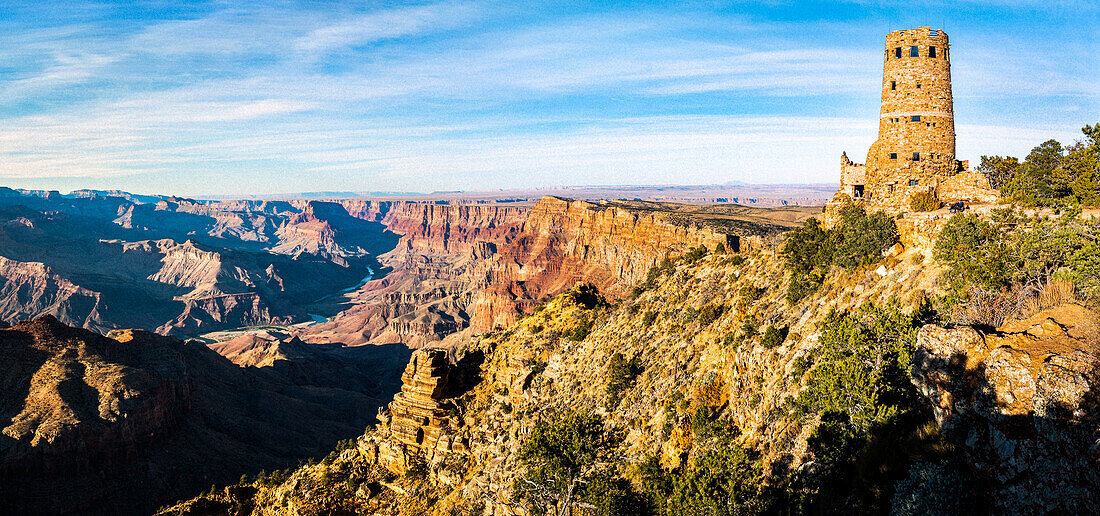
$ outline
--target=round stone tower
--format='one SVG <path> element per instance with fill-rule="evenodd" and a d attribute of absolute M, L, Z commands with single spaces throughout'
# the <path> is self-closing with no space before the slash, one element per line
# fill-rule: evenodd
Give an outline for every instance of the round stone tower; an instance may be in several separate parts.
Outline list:
<path fill-rule="evenodd" d="M 949 41 L 945 32 L 927 27 L 890 32 L 886 38 L 878 138 L 870 148 L 864 164 L 850 162 L 846 154 L 841 157 L 841 188 L 826 208 L 826 222 L 835 219 L 840 207 L 851 201 L 862 203 L 871 209 L 898 213 L 910 210 L 910 201 L 916 193 L 931 193 L 942 202 L 958 201 L 995 202 L 998 196 L 982 173 L 968 171 L 968 162 L 956 160 Z"/>
<path fill-rule="evenodd" d="M 894 31 L 887 35 L 886 41 L 879 134 L 879 139 L 871 148 L 867 158 L 867 165 L 874 166 L 891 167 L 906 161 L 932 161 L 953 163 L 955 158 L 955 139 L 948 35 L 942 31 L 921 27 L 917 29 Z"/>
<path fill-rule="evenodd" d="M 890 32 L 886 38 L 879 133 L 878 139 L 870 148 L 866 162 L 866 201 L 874 207 L 904 209 L 913 193 L 923 191 L 935 191 L 941 182 L 959 172 L 963 165 L 955 160 L 955 138 L 948 35 L 944 32 L 926 27 Z"/>

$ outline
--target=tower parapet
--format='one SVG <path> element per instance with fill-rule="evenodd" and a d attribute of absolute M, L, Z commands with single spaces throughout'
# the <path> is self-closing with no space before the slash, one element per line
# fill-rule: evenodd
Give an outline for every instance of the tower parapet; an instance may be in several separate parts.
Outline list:
<path fill-rule="evenodd" d="M 966 162 L 958 161 L 955 154 L 955 133 L 950 63 L 950 45 L 946 32 L 928 27 L 890 32 L 886 38 L 878 138 L 870 148 L 864 165 L 854 164 L 843 154 L 841 166 L 841 193 L 866 204 L 870 209 L 899 212 L 908 210 L 911 195 L 921 192 L 932 192 L 943 201 L 967 200 L 981 202 L 995 202 L 997 194 L 980 174 L 968 172 Z"/>

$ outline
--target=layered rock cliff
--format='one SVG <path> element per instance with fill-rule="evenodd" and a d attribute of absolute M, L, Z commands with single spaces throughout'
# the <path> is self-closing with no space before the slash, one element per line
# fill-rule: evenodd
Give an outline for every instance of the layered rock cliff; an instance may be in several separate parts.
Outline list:
<path fill-rule="evenodd" d="M 460 332 L 460 341 L 474 333 L 512 324 L 520 314 L 529 313 L 539 300 L 552 296 L 580 281 L 593 283 L 611 298 L 620 298 L 665 258 L 678 256 L 697 246 L 735 250 L 745 243 L 796 225 L 812 214 L 812 210 L 773 211 L 735 207 L 702 209 L 658 203 L 590 203 L 547 196 L 530 208 L 503 206 L 457 206 L 428 203 L 382 203 L 363 201 L 344 201 L 349 213 L 366 218 L 379 218 L 390 230 L 403 235 L 397 249 L 380 257 L 380 262 L 391 270 L 347 296 L 349 306 L 329 323 L 317 325 L 301 333 L 304 340 L 316 342 L 379 343 L 401 342 L 416 347 Z"/>
<path fill-rule="evenodd" d="M 188 217 L 178 231 L 186 240 L 140 238 L 164 232 L 131 228 L 104 219 L 58 211 L 37 211 L 24 206 L 0 207 L 0 318 L 12 322 L 50 313 L 64 322 L 99 331 L 130 326 L 179 335 L 256 324 L 281 324 L 308 320 L 306 305 L 356 283 L 366 274 L 370 252 L 363 249 L 384 240 L 396 243 L 396 235 L 382 236 L 381 225 L 329 212 L 334 245 L 280 253 L 261 250 L 255 242 L 223 240 L 222 244 L 239 245 L 235 250 L 189 239 L 205 226 L 193 220 L 197 215 L 176 213 Z"/>
<path fill-rule="evenodd" d="M 739 237 L 705 228 L 672 223 L 668 212 L 634 210 L 624 207 L 603 205 L 546 196 L 531 210 L 518 235 L 500 247 L 490 263 L 488 284 L 476 297 L 470 310 L 472 327 L 483 332 L 494 327 L 511 325 L 519 314 L 530 312 L 538 300 L 554 295 L 579 282 L 590 282 L 610 297 L 621 298 L 650 271 L 665 258 L 677 256 L 698 245 L 714 249 L 720 244 L 727 249 L 738 250 Z"/>
<path fill-rule="evenodd" d="M 204 346 L 137 330 L 115 330 L 105 336 L 65 325 L 48 316 L 0 330 L 0 479 L 0 512 L 7 514 L 147 514 L 166 501 L 192 495 L 211 484 L 235 481 L 241 474 L 296 464 L 300 458 L 324 453 L 340 439 L 359 434 L 381 404 L 353 382 L 383 384 L 387 373 L 373 369 L 382 356 L 334 357 L 342 366 L 324 371 L 324 362 L 312 361 L 313 378 L 325 378 L 325 384 L 277 367 L 240 368 Z M 334 378 L 347 380 L 344 385 L 332 386 Z"/>

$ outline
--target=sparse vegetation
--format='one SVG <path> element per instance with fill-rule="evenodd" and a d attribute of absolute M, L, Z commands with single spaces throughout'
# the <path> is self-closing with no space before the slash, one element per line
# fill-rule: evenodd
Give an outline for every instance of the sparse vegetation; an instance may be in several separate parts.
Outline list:
<path fill-rule="evenodd" d="M 815 219 L 810 219 L 800 228 L 789 232 L 781 250 L 785 266 L 792 276 L 785 299 L 791 304 L 797 303 L 818 289 L 831 267 L 835 266 L 848 269 L 878 261 L 883 252 L 898 241 L 896 224 L 892 217 L 880 212 L 869 215 L 857 204 L 849 204 L 841 210 L 840 220 L 835 228 L 826 229 Z"/>
<path fill-rule="evenodd" d="M 620 438 L 617 433 L 605 428 L 602 418 L 591 413 L 571 412 L 549 421 L 544 420 L 537 424 L 525 440 L 520 450 L 520 459 L 527 471 L 514 482 L 513 489 L 516 497 L 536 514 L 572 513 L 572 509 L 582 502 L 593 510 L 593 514 L 616 515 L 638 514 L 642 500 L 630 487 L 615 476 L 614 467 L 618 459 L 614 455 Z"/>
<path fill-rule="evenodd" d="M 1096 239 L 1100 232 L 1100 220 L 1079 218 L 1079 209 L 1067 209 L 1057 218 L 1026 218 L 1010 209 L 995 211 L 991 221 L 969 214 L 957 214 L 947 223 L 936 244 L 934 258 L 947 268 L 944 275 L 952 291 L 944 301 L 951 309 L 951 315 L 955 322 L 996 327 L 1009 320 L 1062 301 L 1072 301 L 1078 295 L 1091 303 L 1100 298 L 1100 246 Z"/>
<path fill-rule="evenodd" d="M 753 313 L 744 317 L 741 329 L 740 339 L 742 343 L 750 341 L 759 333 L 759 322 L 757 318 Z"/>
<path fill-rule="evenodd" d="M 711 324 L 724 314 L 726 310 L 726 306 L 721 304 L 706 304 L 700 310 L 697 319 L 701 326 L 708 326 Z"/>
<path fill-rule="evenodd" d="M 906 476 L 912 463 L 943 455 L 946 450 L 927 411 L 909 377 L 910 363 L 918 325 L 913 317 L 901 312 L 895 302 L 881 307 L 868 304 L 851 313 L 830 313 L 821 323 L 820 345 L 815 351 L 806 388 L 793 402 L 800 412 L 821 414 L 821 422 L 807 443 L 823 470 L 819 485 L 794 483 L 790 492 L 792 506 L 801 506 L 803 511 L 831 513 L 855 506 L 864 508 L 856 512 L 877 512 L 888 508 L 894 484 Z"/>
<path fill-rule="evenodd" d="M 673 475 L 671 492 L 667 504 L 666 514 L 701 516 L 722 515 L 743 515 L 762 514 L 772 506 L 772 497 L 764 486 L 762 467 L 754 455 L 747 450 L 734 446 L 729 440 L 719 439 L 715 446 L 702 455 L 683 471 Z"/>
<path fill-rule="evenodd" d="M 781 346 L 786 339 L 788 331 L 788 328 L 784 327 L 779 327 L 772 325 L 767 328 L 764 333 L 761 340 L 761 345 L 767 349 L 772 349 Z"/>
<path fill-rule="evenodd" d="M 687 264 L 692 264 L 700 260 L 708 254 L 708 250 L 705 246 L 701 245 L 691 249 L 682 256 L 682 261 Z"/>

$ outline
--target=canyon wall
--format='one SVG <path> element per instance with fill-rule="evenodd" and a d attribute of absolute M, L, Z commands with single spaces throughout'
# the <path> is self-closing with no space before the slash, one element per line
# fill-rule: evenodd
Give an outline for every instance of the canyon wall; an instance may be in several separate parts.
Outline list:
<path fill-rule="evenodd" d="M 391 231 L 402 235 L 395 249 L 378 257 L 381 264 L 389 269 L 385 275 L 346 295 L 349 306 L 330 321 L 304 330 L 302 338 L 310 342 L 381 343 L 400 342 L 415 348 L 459 332 L 461 338 L 499 326 L 509 326 L 519 314 L 530 312 L 540 299 L 557 294 L 579 282 L 591 282 L 610 298 L 620 298 L 666 257 L 675 257 L 696 246 L 738 248 L 742 238 L 789 226 L 789 221 L 764 229 L 757 222 L 745 223 L 739 231 L 726 233 L 694 222 L 691 216 L 667 207 L 634 208 L 619 204 L 598 204 L 546 196 L 532 207 L 365 201 L 361 200 L 340 201 L 352 216 L 381 221 Z"/>
<path fill-rule="evenodd" d="M 503 245 L 490 261 L 488 285 L 475 298 L 471 312 L 471 326 L 483 332 L 496 326 L 510 326 L 519 314 L 531 311 L 538 300 L 557 294 L 579 282 L 590 282 L 611 298 L 621 298 L 655 266 L 665 258 L 678 256 L 699 245 L 714 249 L 720 244 L 729 249 L 737 249 L 738 236 L 719 233 L 710 229 L 671 223 L 669 213 L 628 209 L 546 196 L 532 208 L 518 235 Z"/>

